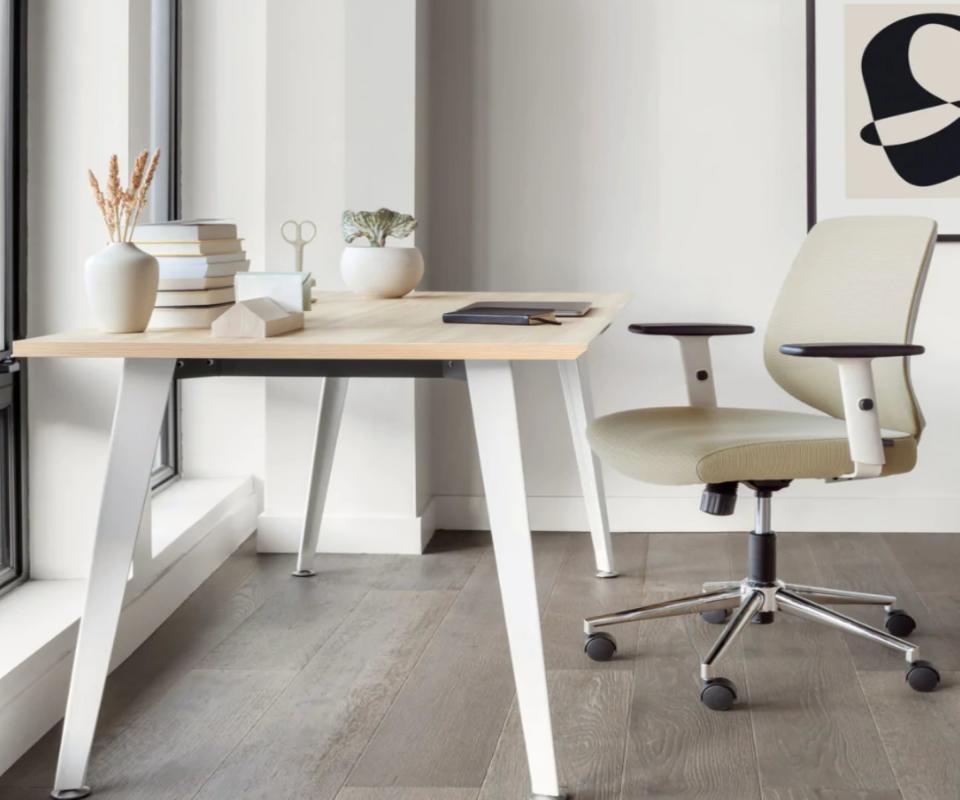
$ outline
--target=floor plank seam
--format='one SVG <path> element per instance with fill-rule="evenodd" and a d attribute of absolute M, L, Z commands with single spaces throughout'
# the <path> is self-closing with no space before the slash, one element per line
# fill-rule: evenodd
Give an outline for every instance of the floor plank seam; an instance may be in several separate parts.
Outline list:
<path fill-rule="evenodd" d="M 467 574 L 460 588 L 443 590 L 454 594 L 453 598 L 423 646 L 420 653 L 414 661 L 371 734 L 346 773 L 337 793 L 341 793 L 348 786 L 357 766 L 362 760 L 370 746 L 375 740 L 385 721 L 396 704 L 405 687 L 425 656 L 432 642 L 455 606 L 461 593 L 484 559 L 480 557 Z"/>
<path fill-rule="evenodd" d="M 861 674 L 862 670 L 855 670 L 855 674 L 857 678 L 857 684 L 863 697 L 884 753 L 901 797 L 906 797 L 901 779 L 896 768 L 887 743 L 880 730 L 880 726 L 873 707 L 862 681 Z"/>
<path fill-rule="evenodd" d="M 191 795 L 190 800 L 196 800 L 220 769 L 244 743 L 259 723 L 284 695 L 296 679 L 302 674 L 318 655 L 323 646 L 335 636 L 347 622 L 351 615 L 370 594 L 373 590 L 369 589 L 360 596 L 349 612 L 345 614 L 342 620 L 330 630 L 328 635 L 322 640 L 314 653 L 296 670 L 291 670 L 290 678 L 256 718 L 243 735 L 238 738 L 234 746 L 227 751 L 221 760 L 217 762 L 200 785 L 195 793 Z"/>

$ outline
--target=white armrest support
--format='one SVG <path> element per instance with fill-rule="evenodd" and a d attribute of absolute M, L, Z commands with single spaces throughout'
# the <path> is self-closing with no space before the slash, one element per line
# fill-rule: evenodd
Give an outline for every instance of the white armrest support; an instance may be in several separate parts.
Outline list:
<path fill-rule="evenodd" d="M 848 475 L 840 476 L 833 480 L 848 480 L 879 477 L 886 462 L 877 406 L 877 400 L 872 368 L 873 359 L 883 357 L 908 357 L 922 354 L 925 348 L 911 343 L 845 343 L 783 344 L 779 349 L 782 354 L 799 357 L 829 358 L 838 366 L 850 454 L 855 469 Z"/>
<path fill-rule="evenodd" d="M 717 403 L 710 353 L 709 339 L 713 336 L 723 336 L 749 334 L 755 332 L 753 326 L 737 324 L 695 323 L 635 323 L 628 326 L 631 333 L 660 336 L 670 336 L 676 339 L 680 345 L 689 404 L 693 406 L 706 407 L 716 407 Z"/>
<path fill-rule="evenodd" d="M 880 477 L 885 463 L 885 457 L 876 397 L 871 358 L 834 358 L 833 361 L 838 367 L 850 453 L 854 466 L 853 472 L 839 477 L 835 480 L 849 480 Z"/>
<path fill-rule="evenodd" d="M 716 407 L 717 403 L 710 351 L 710 336 L 674 336 L 680 347 L 689 405 L 703 407 Z"/>

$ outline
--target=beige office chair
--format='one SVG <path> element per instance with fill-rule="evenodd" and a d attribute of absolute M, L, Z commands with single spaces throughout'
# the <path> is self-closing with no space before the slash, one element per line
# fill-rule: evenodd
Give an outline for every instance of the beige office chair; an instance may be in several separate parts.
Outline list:
<path fill-rule="evenodd" d="M 916 625 L 891 596 L 784 583 L 776 571 L 776 538 L 771 528 L 771 496 L 797 479 L 858 480 L 904 473 L 914 468 L 923 420 L 910 384 L 908 356 L 921 354 L 924 348 L 911 344 L 916 314 L 936 236 L 936 224 L 930 219 L 903 217 L 856 217 L 821 221 L 811 230 L 784 284 L 770 320 L 765 341 L 765 365 L 776 382 L 789 393 L 822 414 L 716 407 L 708 337 L 754 332 L 751 326 L 698 324 L 631 324 L 634 333 L 675 337 L 680 343 L 690 406 L 629 410 L 597 419 L 587 431 L 594 451 L 606 462 L 630 477 L 654 484 L 706 484 L 699 507 L 708 514 L 731 515 L 739 483 L 750 487 L 756 494 L 756 525 L 749 538 L 747 578 L 704 584 L 702 594 L 585 619 L 586 652 L 593 660 L 606 661 L 615 655 L 616 641 L 600 628 L 660 617 L 699 613 L 708 621 L 727 624 L 701 664 L 701 701 L 710 708 L 724 711 L 736 701 L 736 687 L 717 672 L 717 662 L 748 622 L 772 623 L 778 610 L 841 629 L 905 653 L 908 684 L 917 691 L 933 691 L 940 681 L 935 667 L 919 659 L 917 647 L 900 637 L 909 635 Z M 885 607 L 887 633 L 826 607 L 839 604 L 871 604 Z"/>

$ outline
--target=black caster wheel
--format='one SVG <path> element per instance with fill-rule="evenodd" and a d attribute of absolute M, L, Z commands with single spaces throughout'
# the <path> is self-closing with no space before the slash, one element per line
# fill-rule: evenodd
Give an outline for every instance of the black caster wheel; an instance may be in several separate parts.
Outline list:
<path fill-rule="evenodd" d="M 731 680 L 722 677 L 712 679 L 703 683 L 700 695 L 700 699 L 703 704 L 712 710 L 722 711 L 729 710 L 737 699 L 736 687 Z"/>
<path fill-rule="evenodd" d="M 701 619 L 710 624 L 725 624 L 728 620 L 730 616 L 730 609 L 714 609 L 700 612 Z"/>
<path fill-rule="evenodd" d="M 908 669 L 906 675 L 906 679 L 913 690 L 920 692 L 932 692 L 938 687 L 940 680 L 940 676 L 937 670 L 929 661 L 919 660 L 913 662 Z"/>
<path fill-rule="evenodd" d="M 886 613 L 884 625 L 887 631 L 892 635 L 902 638 L 909 636 L 916 629 L 916 623 L 914 619 L 903 610 L 894 608 Z"/>
<path fill-rule="evenodd" d="M 617 647 L 614 637 L 609 634 L 601 632 L 588 635 L 585 642 L 584 649 L 585 652 L 591 660 L 602 662 L 611 660 L 616 653 Z"/>

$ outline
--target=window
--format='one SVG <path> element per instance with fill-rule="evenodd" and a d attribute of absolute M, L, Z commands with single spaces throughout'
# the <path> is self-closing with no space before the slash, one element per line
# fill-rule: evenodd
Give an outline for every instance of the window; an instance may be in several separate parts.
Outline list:
<path fill-rule="evenodd" d="M 152 189 L 148 210 L 151 221 L 156 222 L 180 218 L 180 33 L 181 21 L 180 0 L 152 0 L 151 12 L 151 150 L 160 147 L 165 156 L 162 162 L 167 168 L 158 170 Z M 179 412 L 177 384 L 174 380 L 156 452 L 151 487 L 156 490 L 176 477 L 179 472 Z"/>
<path fill-rule="evenodd" d="M 25 577 L 27 568 L 25 517 L 25 393 L 26 375 L 10 357 L 11 341 L 25 334 L 25 271 L 23 267 L 25 259 L 25 130 L 26 116 L 23 105 L 25 98 L 25 32 L 26 0 L 9 0 L 0 6 L 0 161 L 0 249 L 2 268 L 0 315 L 3 340 L 0 349 L 0 592 L 8 590 Z"/>

